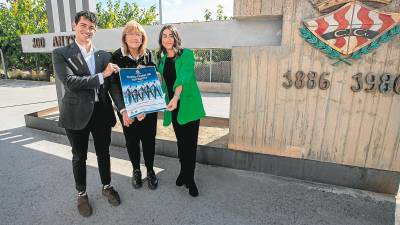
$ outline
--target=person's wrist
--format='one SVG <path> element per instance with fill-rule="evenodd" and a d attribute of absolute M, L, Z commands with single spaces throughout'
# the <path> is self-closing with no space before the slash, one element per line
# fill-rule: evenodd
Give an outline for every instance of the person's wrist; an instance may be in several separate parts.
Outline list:
<path fill-rule="evenodd" d="M 175 97 L 178 101 L 180 99 L 180 95 L 178 94 L 174 94 L 174 99 Z"/>

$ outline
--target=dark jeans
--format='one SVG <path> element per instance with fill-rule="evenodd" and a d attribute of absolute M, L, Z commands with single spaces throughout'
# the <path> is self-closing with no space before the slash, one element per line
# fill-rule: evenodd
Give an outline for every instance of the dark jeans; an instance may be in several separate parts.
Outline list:
<path fill-rule="evenodd" d="M 183 176 L 186 183 L 189 184 L 194 181 L 194 176 L 196 161 L 196 154 L 197 150 L 198 136 L 200 120 L 192 121 L 183 125 L 178 124 L 177 120 L 177 116 L 179 109 L 179 107 L 172 112 L 172 122 L 176 138 L 177 138 L 178 155 L 181 166 L 180 172 Z"/>
<path fill-rule="evenodd" d="M 107 185 L 111 183 L 111 179 L 109 147 L 111 140 L 111 127 L 105 124 L 106 119 L 105 117 L 102 103 L 95 103 L 94 110 L 89 122 L 83 130 L 74 130 L 66 129 L 66 133 L 72 148 L 72 152 L 73 156 L 72 160 L 73 172 L 77 191 L 86 191 L 86 164 L 88 145 L 89 137 L 89 133 L 91 133 L 93 137 L 95 150 L 97 155 L 98 167 L 102 184 Z"/>
<path fill-rule="evenodd" d="M 149 113 L 142 121 L 138 121 L 135 117 L 135 121 L 128 127 L 123 126 L 123 132 L 125 137 L 128 154 L 131 162 L 134 169 L 140 169 L 140 157 L 141 159 L 140 150 L 140 142 L 142 145 L 143 155 L 144 157 L 145 165 L 148 171 L 153 170 L 154 159 L 155 151 L 155 140 L 157 125 L 157 113 Z M 122 125 L 123 123 L 122 117 L 118 112 L 118 116 Z"/>

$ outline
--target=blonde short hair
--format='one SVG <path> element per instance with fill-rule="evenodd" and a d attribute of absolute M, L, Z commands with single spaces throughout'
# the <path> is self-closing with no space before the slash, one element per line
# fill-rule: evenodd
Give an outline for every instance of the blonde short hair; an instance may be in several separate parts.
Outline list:
<path fill-rule="evenodd" d="M 129 54 L 129 49 L 126 43 L 125 39 L 127 34 L 133 32 L 140 32 L 142 35 L 142 43 L 139 47 L 139 55 L 144 55 L 147 47 L 148 39 L 147 35 L 144 29 L 140 24 L 133 20 L 132 20 L 128 22 L 123 29 L 122 36 L 122 45 L 124 53 L 127 55 Z"/>

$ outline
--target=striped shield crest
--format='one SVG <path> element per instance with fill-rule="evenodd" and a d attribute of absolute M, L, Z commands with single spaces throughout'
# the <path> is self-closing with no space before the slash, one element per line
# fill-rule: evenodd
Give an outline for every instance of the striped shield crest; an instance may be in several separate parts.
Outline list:
<path fill-rule="evenodd" d="M 388 13 L 379 11 L 368 7 L 357 1 L 353 1 L 344 5 L 338 9 L 326 15 L 317 18 L 304 21 L 304 26 L 318 38 L 318 39 L 345 56 L 350 55 L 368 45 L 396 26 L 400 23 L 400 13 Z"/>

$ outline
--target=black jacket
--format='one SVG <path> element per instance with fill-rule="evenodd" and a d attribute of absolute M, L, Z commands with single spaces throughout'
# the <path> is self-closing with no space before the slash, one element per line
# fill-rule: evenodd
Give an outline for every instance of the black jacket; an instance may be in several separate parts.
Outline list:
<path fill-rule="evenodd" d="M 152 54 L 147 48 L 144 55 L 140 57 L 137 61 L 131 58 L 123 52 L 121 48 L 112 53 L 111 62 L 118 65 L 121 68 L 135 68 L 139 65 L 148 66 L 156 66 L 153 61 Z M 123 99 L 119 73 L 116 73 L 112 75 L 111 82 L 111 89 L 110 93 L 113 100 L 117 108 L 118 112 L 126 107 L 125 106 Z"/>
<path fill-rule="evenodd" d="M 115 126 L 116 120 L 108 93 L 110 86 L 110 77 L 105 78 L 102 86 L 97 75 L 91 75 L 88 67 L 76 43 L 75 42 L 65 47 L 55 49 L 53 52 L 53 63 L 55 70 L 55 74 L 64 86 L 65 93 L 60 108 L 60 113 L 59 126 L 67 129 L 80 130 L 84 128 L 88 123 L 94 110 L 95 94 L 95 89 L 98 88 L 99 92 L 98 96 L 103 103 L 103 110 L 106 115 L 107 121 L 103 121 L 110 126 Z M 106 67 L 110 60 L 110 54 L 102 50 L 94 52 L 96 66 L 95 71 L 96 74 L 102 72 Z"/>

